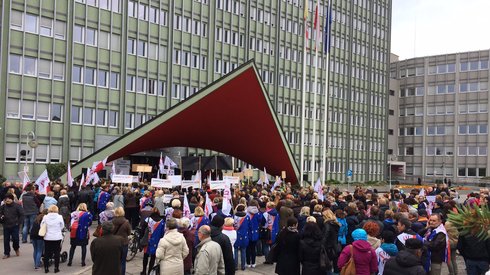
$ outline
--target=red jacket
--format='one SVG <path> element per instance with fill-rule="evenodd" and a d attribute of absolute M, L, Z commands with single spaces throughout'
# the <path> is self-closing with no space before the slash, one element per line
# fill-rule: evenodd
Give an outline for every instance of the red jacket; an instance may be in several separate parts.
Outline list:
<path fill-rule="evenodd" d="M 180 229 L 179 232 L 181 232 L 183 235 L 186 241 L 189 251 L 189 253 L 185 259 L 184 257 L 184 271 L 190 271 L 192 267 L 193 261 L 194 237 L 195 239 L 194 232 L 191 231 L 187 229 Z"/>
<path fill-rule="evenodd" d="M 366 241 L 362 240 L 357 240 L 352 243 L 353 246 L 354 260 L 356 268 L 356 275 L 369 275 L 378 272 L 378 265 L 375 250 L 372 249 L 370 244 Z M 350 253 L 351 245 L 347 245 L 342 251 L 338 260 L 338 266 L 340 270 L 349 260 L 351 256 Z"/>

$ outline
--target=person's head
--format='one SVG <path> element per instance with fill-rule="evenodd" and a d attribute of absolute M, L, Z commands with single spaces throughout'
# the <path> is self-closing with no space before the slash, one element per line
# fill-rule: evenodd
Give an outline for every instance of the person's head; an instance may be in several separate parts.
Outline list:
<path fill-rule="evenodd" d="M 108 202 L 106 205 L 106 210 L 113 210 L 114 206 L 114 203 L 112 202 Z"/>
<path fill-rule="evenodd" d="M 211 231 L 210 227 L 208 225 L 204 225 L 200 227 L 198 231 L 198 237 L 200 241 L 202 241 L 210 237 Z"/>
<path fill-rule="evenodd" d="M 320 204 L 316 204 L 314 207 L 314 212 L 321 213 L 323 209 L 323 206 Z"/>
<path fill-rule="evenodd" d="M 418 215 L 419 217 L 423 217 L 427 218 L 427 210 L 425 209 L 419 209 L 418 211 Z"/>
<path fill-rule="evenodd" d="M 102 223 L 102 235 L 104 236 L 109 234 L 113 234 L 112 233 L 114 229 L 114 226 L 112 222 L 108 221 Z"/>
<path fill-rule="evenodd" d="M 171 218 L 166 221 L 166 227 L 170 230 L 177 229 L 178 225 L 177 223 L 177 219 L 173 218 Z"/>
<path fill-rule="evenodd" d="M 405 241 L 405 248 L 406 250 L 419 258 L 421 257 L 422 253 L 423 244 L 422 241 L 416 238 L 410 238 Z"/>
<path fill-rule="evenodd" d="M 341 219 L 345 218 L 346 214 L 345 213 L 342 209 L 337 209 L 335 212 L 336 217 Z"/>
<path fill-rule="evenodd" d="M 51 205 L 48 209 L 48 213 L 58 213 L 59 210 L 57 206 L 55 205 Z"/>
<path fill-rule="evenodd" d="M 302 207 L 299 215 L 302 216 L 306 216 L 306 217 L 310 216 L 310 207 L 306 206 L 305 206 L 303 207 Z"/>
<path fill-rule="evenodd" d="M 321 239 L 322 237 L 322 233 L 319 227 L 316 222 L 310 222 L 306 223 L 303 229 L 302 237 L 304 238 Z"/>
<path fill-rule="evenodd" d="M 408 216 L 409 220 L 412 221 L 417 221 L 419 217 L 418 214 L 417 210 L 410 210 Z"/>
<path fill-rule="evenodd" d="M 362 240 L 366 241 L 368 236 L 367 232 L 363 229 L 357 229 L 352 232 L 352 238 L 355 240 L 353 241 Z"/>
<path fill-rule="evenodd" d="M 225 226 L 229 227 L 233 226 L 234 222 L 234 219 L 230 217 L 226 217 L 228 218 L 225 218 L 224 223 Z"/>
<path fill-rule="evenodd" d="M 441 218 L 440 214 L 436 213 L 433 214 L 432 213 L 429 219 L 429 226 L 434 229 L 440 226 L 442 222 L 442 218 Z"/>
<path fill-rule="evenodd" d="M 62 189 L 60 192 L 60 195 L 67 195 L 67 193 L 66 189 Z"/>
<path fill-rule="evenodd" d="M 390 230 L 386 230 L 382 232 L 381 238 L 384 243 L 388 243 L 393 244 L 395 241 L 395 234 Z"/>
<path fill-rule="evenodd" d="M 5 196 L 5 202 L 6 204 L 10 204 L 14 202 L 14 198 L 13 194 L 9 193 L 8 192 Z"/>
<path fill-rule="evenodd" d="M 245 205 L 243 204 L 238 204 L 236 208 L 235 207 L 235 212 L 244 212 L 245 210 Z"/>
<path fill-rule="evenodd" d="M 316 223 L 317 221 L 315 217 L 313 216 L 308 216 L 306 220 L 307 223 Z"/>
<path fill-rule="evenodd" d="M 398 232 L 401 233 L 411 228 L 411 223 L 409 219 L 405 217 L 401 217 L 398 221 L 397 228 Z"/>
<path fill-rule="evenodd" d="M 179 220 L 180 224 L 180 227 L 183 228 L 189 228 L 190 224 L 190 222 L 189 218 L 185 217 L 184 217 Z"/>
<path fill-rule="evenodd" d="M 224 219 L 223 217 L 219 215 L 215 215 L 211 221 L 211 225 L 215 227 L 220 228 L 222 227 L 224 223 Z"/>
<path fill-rule="evenodd" d="M 275 206 L 276 206 L 274 202 L 270 201 L 271 202 L 267 202 L 266 207 L 269 209 L 275 208 Z"/>
<path fill-rule="evenodd" d="M 289 217 L 287 220 L 287 226 L 290 227 L 297 227 L 298 222 L 296 218 L 294 217 Z"/>
<path fill-rule="evenodd" d="M 384 216 L 385 214 L 385 219 L 392 219 L 394 216 L 394 212 L 390 210 L 386 210 Z"/>
<path fill-rule="evenodd" d="M 377 223 L 373 221 L 369 221 L 364 224 L 363 228 L 367 233 L 369 236 L 374 237 L 378 237 L 380 232 L 380 227 Z"/>
<path fill-rule="evenodd" d="M 77 208 L 77 211 L 86 211 L 84 212 L 88 211 L 87 209 L 87 205 L 84 203 L 80 203 Z"/>
<path fill-rule="evenodd" d="M 125 216 L 125 212 L 123 207 L 117 207 L 114 212 L 115 217 L 123 217 Z"/>
<path fill-rule="evenodd" d="M 332 221 L 336 221 L 336 217 L 334 213 L 328 208 L 325 210 L 324 210 L 322 214 L 323 214 L 324 222 Z"/>
<path fill-rule="evenodd" d="M 49 191 L 47 194 L 48 197 L 54 197 L 54 192 L 53 191 Z"/>
<path fill-rule="evenodd" d="M 172 205 L 171 203 L 172 208 L 179 208 L 181 207 L 181 203 L 179 199 L 175 199 L 173 200 L 172 201 Z"/>
<path fill-rule="evenodd" d="M 195 208 L 194 212 L 194 216 L 199 217 L 200 217 L 204 216 L 204 212 L 202 207 L 199 206 Z"/>

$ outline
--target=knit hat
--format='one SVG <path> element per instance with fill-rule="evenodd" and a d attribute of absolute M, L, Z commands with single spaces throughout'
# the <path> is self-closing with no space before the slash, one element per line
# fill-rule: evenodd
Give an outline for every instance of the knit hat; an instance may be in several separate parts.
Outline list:
<path fill-rule="evenodd" d="M 362 240 L 367 240 L 367 232 L 363 229 L 357 229 L 352 232 L 352 238 L 355 240 L 353 241 Z"/>
<path fill-rule="evenodd" d="M 215 215 L 212 220 L 211 223 L 211 225 L 219 228 L 223 226 L 224 222 L 224 218 L 223 217 L 219 215 Z"/>
<path fill-rule="evenodd" d="M 409 249 L 422 249 L 423 245 L 422 241 L 418 240 L 420 239 L 412 238 L 410 238 L 405 241 L 405 247 Z"/>

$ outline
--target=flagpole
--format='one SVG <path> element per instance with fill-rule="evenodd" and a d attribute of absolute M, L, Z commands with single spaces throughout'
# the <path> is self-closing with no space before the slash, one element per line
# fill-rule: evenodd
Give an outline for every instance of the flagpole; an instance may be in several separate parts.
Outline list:
<path fill-rule="evenodd" d="M 319 26 L 320 25 L 319 20 L 319 10 L 318 12 L 319 4 L 319 0 L 317 0 L 315 12 L 315 51 L 315 59 L 314 64 L 315 68 L 314 75 L 314 85 L 313 89 L 312 94 L 314 98 L 313 105 L 312 117 L 311 119 L 313 123 L 312 136 L 312 142 L 311 159 L 312 163 L 311 172 L 311 178 L 313 182 L 315 172 L 315 167 L 316 159 L 315 155 L 316 151 L 316 126 L 317 122 L 316 115 L 317 93 L 317 83 L 318 61 L 318 40 L 320 35 Z"/>
<path fill-rule="evenodd" d="M 307 51 L 308 35 L 307 33 L 308 29 L 307 25 L 308 13 L 308 0 L 304 0 L 304 35 L 303 54 L 303 58 L 302 87 L 302 105 L 301 111 L 302 109 L 301 120 L 301 134 L 300 157 L 300 182 L 301 186 L 304 186 L 303 176 L 304 172 L 304 159 L 305 127 L 305 116 L 306 94 L 305 96 L 306 90 L 306 67 Z"/>
<path fill-rule="evenodd" d="M 330 51 L 329 53 L 330 48 L 331 36 L 330 38 L 332 25 L 331 19 L 331 15 L 332 7 L 331 5 L 333 0 L 328 0 L 329 4 L 328 5 L 328 12 L 326 22 L 328 22 L 325 33 L 326 37 L 326 43 L 325 41 L 324 46 L 326 53 L 326 64 L 324 72 L 325 74 L 325 83 L 324 87 L 325 91 L 324 95 L 325 101 L 324 106 L 323 129 L 322 165 L 322 182 L 325 183 L 326 181 L 326 174 L 327 166 L 326 168 L 327 160 L 327 125 L 328 125 L 327 121 L 328 117 L 327 116 L 328 112 L 329 96 L 329 86 L 330 56 Z"/>

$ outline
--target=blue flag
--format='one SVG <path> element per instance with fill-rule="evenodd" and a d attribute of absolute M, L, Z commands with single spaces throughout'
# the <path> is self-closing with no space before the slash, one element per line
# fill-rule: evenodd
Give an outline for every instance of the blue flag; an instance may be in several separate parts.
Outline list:
<path fill-rule="evenodd" d="M 324 34 L 325 32 L 324 45 L 324 52 L 327 53 L 328 53 L 330 48 L 331 42 L 331 38 L 332 18 L 332 1 L 334 0 L 329 0 L 328 9 L 326 17 L 325 29 Z"/>

